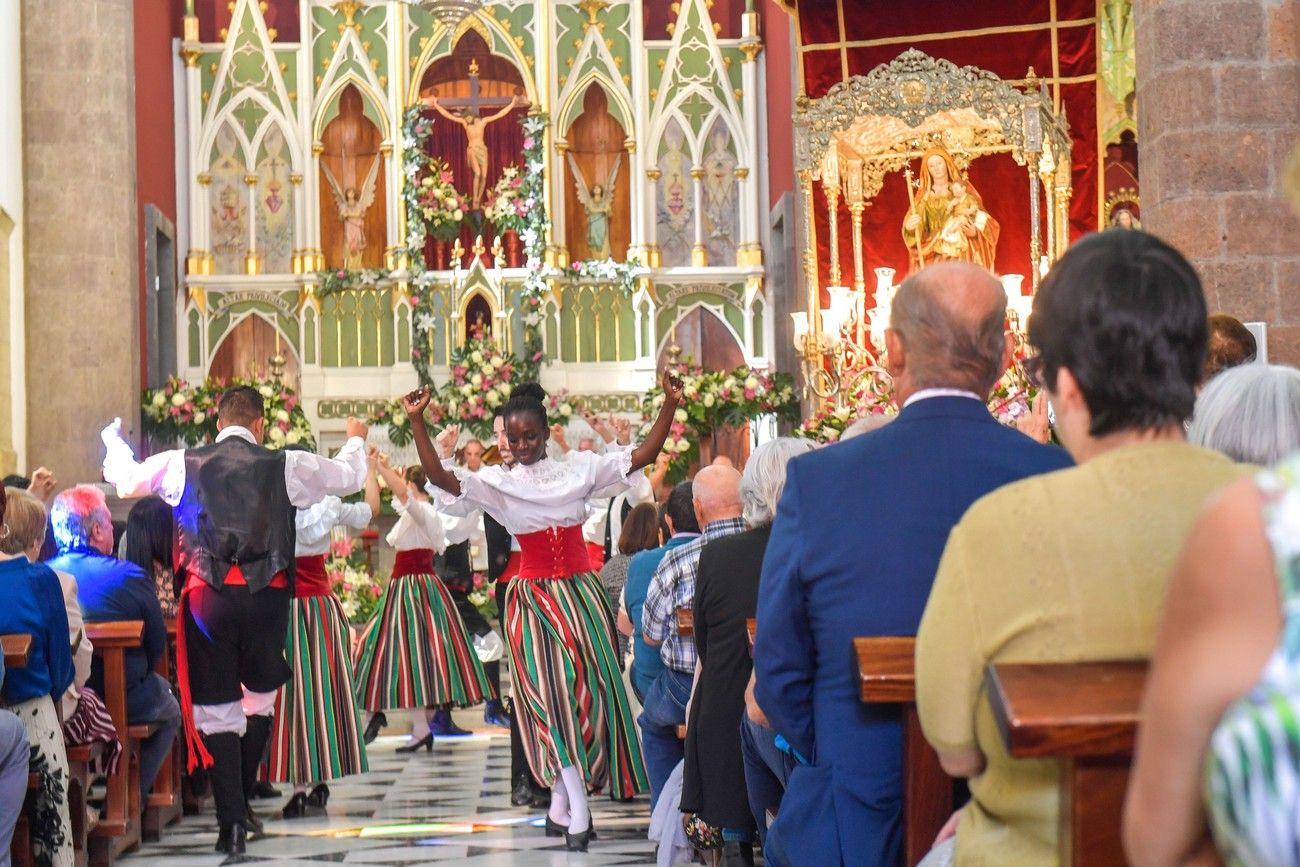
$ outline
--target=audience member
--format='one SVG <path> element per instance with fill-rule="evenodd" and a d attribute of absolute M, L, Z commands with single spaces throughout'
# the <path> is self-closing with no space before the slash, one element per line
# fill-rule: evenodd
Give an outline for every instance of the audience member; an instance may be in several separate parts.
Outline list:
<path fill-rule="evenodd" d="M 1262 466 L 1271 466 L 1300 448 L 1300 370 L 1282 365 L 1250 364 L 1226 370 L 1208 383 L 1198 396 L 1187 436 L 1190 443 L 1223 453 L 1234 461 Z"/>
<path fill-rule="evenodd" d="M 662 546 L 636 554 L 630 560 L 618 617 L 620 632 L 629 636 L 632 653 L 631 680 L 636 699 L 641 703 L 664 666 L 658 647 L 645 643 L 642 626 L 645 600 L 657 568 L 668 553 L 697 539 L 700 533 L 693 505 L 693 484 L 688 480 L 679 483 L 672 489 L 662 511 L 662 522 L 666 541 Z"/>
<path fill-rule="evenodd" d="M 10 851 L 15 827 L 26 798 L 29 770 L 30 746 L 23 723 L 11 711 L 0 709 L 0 865 L 7 867 L 10 863 Z M 0 655 L 0 685 L 4 679 L 3 655 Z"/>
<path fill-rule="evenodd" d="M 165 618 L 175 618 L 178 610 L 178 597 L 173 566 L 175 542 L 175 522 L 172 507 L 158 495 L 149 495 L 135 502 L 128 513 L 126 527 L 122 540 L 122 559 L 134 563 L 147 576 L 151 577 L 158 601 Z"/>
<path fill-rule="evenodd" d="M 1195 523 L 1171 576 L 1145 695 L 1124 819 L 1124 838 L 1128 861 L 1136 867 L 1191 864 L 1294 865 L 1300 833 L 1300 755 L 1296 751 L 1295 721 L 1300 712 L 1297 666 L 1300 655 L 1300 561 L 1300 455 L 1254 478 L 1239 480 L 1210 502 Z"/>
<path fill-rule="evenodd" d="M 701 536 L 668 553 L 656 569 L 644 605 L 642 632 L 647 645 L 658 648 L 665 667 L 645 695 L 639 721 L 647 772 L 650 781 L 652 811 L 670 774 L 683 757 L 683 745 L 677 734 L 677 727 L 685 722 L 696 666 L 696 655 L 693 638 L 678 634 L 676 613 L 679 608 L 690 608 L 694 601 L 699 557 L 708 542 L 741 532 L 744 528 L 740 495 L 740 473 L 730 466 L 712 465 L 699 470 L 692 481 L 693 505 Z"/>
<path fill-rule="evenodd" d="M 601 581 L 611 602 L 612 609 L 617 606 L 627 579 L 628 567 L 632 557 L 638 553 L 659 546 L 659 527 L 658 510 L 652 503 L 641 503 L 632 508 L 621 525 L 616 552 L 605 563 L 600 572 Z M 628 648 L 628 638 L 620 632 L 618 636 L 620 663 L 626 655 Z"/>
<path fill-rule="evenodd" d="M 861 704 L 853 640 L 857 636 L 913 634 L 918 626 L 947 535 L 969 505 L 1001 484 L 1068 465 L 1068 456 L 997 423 L 986 407 L 988 395 L 1011 361 L 1012 345 L 1004 331 L 1005 295 L 999 282 L 980 267 L 944 262 L 907 278 L 896 294 L 886 337 L 888 364 L 902 411 L 882 429 L 792 460 L 763 564 L 754 655 L 757 704 L 801 762 L 793 771 L 763 852 L 767 864 L 802 865 L 814 851 L 822 864 L 895 865 L 901 862 L 902 720 L 897 707 Z"/>
<path fill-rule="evenodd" d="M 1237 319 L 1227 314 L 1217 313 L 1208 317 L 1208 349 L 1203 367 L 1202 382 L 1207 382 L 1224 370 L 1254 361 L 1257 353 L 1257 345 L 1255 337 L 1245 325 Z"/>
<path fill-rule="evenodd" d="M 755 822 L 746 793 L 739 724 L 744 712 L 744 696 L 752 668 L 746 620 L 755 616 L 762 564 L 790 458 L 813 449 L 808 440 L 785 437 L 764 442 L 749 456 L 741 480 L 742 518 L 749 529 L 739 534 L 710 541 L 700 553 L 694 601 L 694 639 L 698 662 L 685 747 L 685 768 L 680 810 L 692 813 L 713 830 L 720 831 L 724 865 L 753 864 L 752 846 Z"/>
<path fill-rule="evenodd" d="M 98 487 L 80 485 L 61 492 L 56 498 L 50 512 L 59 553 L 48 565 L 76 577 L 82 609 L 86 622 L 143 621 L 142 647 L 127 650 L 124 664 L 128 723 L 159 723 L 157 730 L 142 742 L 140 758 L 140 780 L 142 796 L 147 796 L 156 775 L 167 756 L 181 724 L 180 708 L 167 680 L 152 669 L 167 647 L 167 630 L 151 576 L 134 563 L 114 557 L 112 523 L 103 492 Z M 103 696 L 103 671 L 97 659 L 90 681 L 91 688 Z"/>
<path fill-rule="evenodd" d="M 46 509 L 36 497 L 24 489 L 6 488 L 7 507 L 4 523 L 9 531 L 0 541 L 0 553 L 7 555 L 24 555 L 32 562 L 36 562 L 46 536 L 47 520 Z M 69 627 L 69 645 L 73 660 L 74 680 L 60 701 L 62 718 L 67 721 L 76 710 L 79 693 L 89 678 L 92 669 L 93 647 L 85 632 L 76 579 L 69 573 L 55 569 L 55 573 L 59 580 Z"/>
<path fill-rule="evenodd" d="M 6 707 L 22 721 L 30 745 L 29 770 L 42 778 L 35 797 L 31 826 L 33 850 L 38 861 L 62 867 L 71 867 L 74 858 L 67 787 L 69 771 L 61 723 L 55 706 L 72 683 L 74 674 L 68 636 L 68 622 L 58 578 L 47 565 L 30 562 L 23 554 L 0 554 L 0 585 L 3 589 L 4 604 L 0 606 L 0 634 L 29 634 L 31 641 L 25 668 L 8 671 L 0 694 Z M 7 492 L 0 488 L 0 524 L 7 520 Z"/>
<path fill-rule="evenodd" d="M 1142 657 L 1151 653 L 1168 574 L 1204 498 L 1245 471 L 1223 456 L 1185 443 L 1184 422 L 1191 414 L 1206 349 L 1206 314 L 1201 285 L 1191 265 L 1172 247 L 1146 233 L 1104 232 L 1081 241 L 1063 256 L 1036 293 L 1028 338 L 1040 355 L 1024 362 L 1025 371 L 1043 387 L 1056 411 L 1055 432 L 1079 466 L 1009 485 L 974 504 L 951 533 L 917 639 L 916 674 L 918 707 L 924 731 L 948 774 L 970 779 L 972 799 L 946 826 L 942 843 L 925 861 L 1040 866 L 1058 864 L 1059 763 L 1055 760 L 1010 759 L 995 724 L 983 686 L 986 667 L 1001 660 L 1053 662 Z"/>
<path fill-rule="evenodd" d="M 895 416 L 880 414 L 873 414 L 858 418 L 845 428 L 838 441 L 843 442 L 881 428 L 890 422 Z"/>

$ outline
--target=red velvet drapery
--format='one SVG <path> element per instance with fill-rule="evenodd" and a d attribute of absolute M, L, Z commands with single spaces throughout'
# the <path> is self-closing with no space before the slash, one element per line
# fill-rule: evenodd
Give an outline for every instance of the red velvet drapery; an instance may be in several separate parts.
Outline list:
<path fill-rule="evenodd" d="M 865 74 L 911 47 L 960 65 L 976 65 L 1013 82 L 1023 79 L 1030 65 L 1042 79 L 1059 79 L 1059 91 L 1072 136 L 1073 190 L 1070 227 L 1072 239 L 1098 227 L 1098 169 L 1096 102 L 1097 40 L 1095 0 L 1018 0 L 1002 3 L 971 3 L 958 0 L 930 0 L 909 4 L 877 0 L 799 0 L 797 9 L 802 70 L 806 95 L 816 99 L 847 75 Z M 1008 155 L 985 156 L 973 161 L 968 177 L 1002 227 L 996 263 L 998 272 L 1030 275 L 1028 173 Z M 900 228 L 907 209 L 907 194 L 901 173 L 887 176 L 884 186 L 864 215 L 863 230 L 865 281 L 869 292 L 875 282 L 870 270 L 885 265 L 905 274 L 909 263 Z M 841 200 L 838 231 L 843 284 L 853 285 L 851 218 Z M 828 281 L 828 227 L 824 196 L 818 188 L 814 210 L 823 286 Z"/>

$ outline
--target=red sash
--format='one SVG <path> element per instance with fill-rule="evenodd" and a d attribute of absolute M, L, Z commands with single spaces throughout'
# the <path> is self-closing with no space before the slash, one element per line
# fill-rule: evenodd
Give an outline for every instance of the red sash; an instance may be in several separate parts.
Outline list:
<path fill-rule="evenodd" d="M 296 568 L 295 598 L 304 598 L 330 595 L 332 591 L 332 586 L 325 568 L 326 557 L 323 553 L 319 555 L 301 556 L 295 558 Z"/>
<path fill-rule="evenodd" d="M 563 578 L 591 571 L 591 562 L 580 524 L 566 527 L 552 527 L 544 530 L 517 536 L 521 549 L 521 563 L 517 577 L 524 579 L 540 579 Z"/>
<path fill-rule="evenodd" d="M 397 551 L 392 574 L 392 579 L 413 575 L 426 575 L 434 573 L 434 550 L 427 548 Z"/>

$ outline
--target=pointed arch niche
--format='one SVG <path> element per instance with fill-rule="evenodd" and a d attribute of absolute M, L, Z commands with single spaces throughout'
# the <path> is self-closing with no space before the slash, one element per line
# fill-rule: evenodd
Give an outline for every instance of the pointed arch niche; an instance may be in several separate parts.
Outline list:
<path fill-rule="evenodd" d="M 656 239 L 661 251 L 662 265 L 666 267 L 690 266 L 695 234 L 695 201 L 693 181 L 689 173 L 694 164 L 690 140 L 678 116 L 674 115 L 665 124 L 656 153 L 657 166 L 661 174 L 655 186 Z"/>
<path fill-rule="evenodd" d="M 562 174 L 565 179 L 565 242 L 571 258 L 575 260 L 602 258 L 588 243 L 588 214 L 579 194 L 579 179 L 574 177 L 574 164 L 582 174 L 582 182 L 589 191 L 598 185 L 605 189 L 613 181 L 613 200 L 608 215 L 610 258 L 624 262 L 630 239 L 631 191 L 630 186 L 630 159 L 625 149 L 626 131 L 609 110 L 608 95 L 600 84 L 593 82 L 587 87 L 582 99 L 583 110 L 567 131 L 568 152 L 572 160 L 566 156 Z"/>
<path fill-rule="evenodd" d="M 671 348 L 675 339 L 682 360 L 691 360 L 708 371 L 730 371 L 747 364 L 743 349 L 734 332 L 714 309 L 701 304 L 693 307 L 676 321 L 674 329 L 661 345 L 656 363 L 657 370 L 668 364 Z M 716 456 L 728 456 L 736 467 L 742 467 L 750 451 L 749 427 L 738 428 L 726 426 L 714 431 L 711 441 L 701 441 L 701 465 L 706 465 Z"/>
<path fill-rule="evenodd" d="M 326 174 L 326 166 L 346 196 L 350 189 L 359 201 L 362 197 L 364 185 L 374 163 L 378 160 L 373 201 L 364 213 L 365 245 L 360 265 L 367 268 L 383 267 L 387 240 L 386 197 L 384 158 L 381 152 L 382 131 L 367 114 L 362 94 L 354 84 L 347 84 L 339 94 L 338 113 L 324 128 L 321 135 L 323 150 L 320 156 L 321 171 L 319 181 L 321 246 L 328 268 L 343 268 L 345 258 L 345 233 L 336 196 Z"/>
<path fill-rule="evenodd" d="M 297 391 L 299 383 L 299 360 L 290 342 L 260 315 L 253 313 L 246 316 L 223 337 L 210 363 L 208 376 L 229 381 L 237 377 L 269 376 L 269 361 L 278 351 L 286 360 L 282 382 Z"/>

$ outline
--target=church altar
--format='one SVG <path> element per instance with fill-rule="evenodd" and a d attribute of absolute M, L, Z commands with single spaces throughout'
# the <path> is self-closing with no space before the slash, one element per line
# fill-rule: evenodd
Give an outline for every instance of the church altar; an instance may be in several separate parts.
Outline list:
<path fill-rule="evenodd" d="M 635 412 L 665 359 L 689 356 L 709 369 L 768 368 L 774 333 L 758 216 L 767 211 L 758 171 L 761 160 L 758 13 L 744 12 L 740 32 L 724 33 L 711 18 L 709 0 L 682 0 L 667 25 L 648 29 L 638 4 L 616 0 L 486 4 L 450 25 L 416 3 L 303 0 L 187 4 L 177 116 L 184 144 L 178 241 L 186 255 L 186 302 L 177 315 L 179 374 L 186 381 L 276 374 L 298 392 L 307 418 L 326 446 L 338 440 L 347 414 L 369 415 L 420 382 L 446 383 L 454 354 L 478 333 L 540 368 L 543 385 L 597 411 Z"/>

